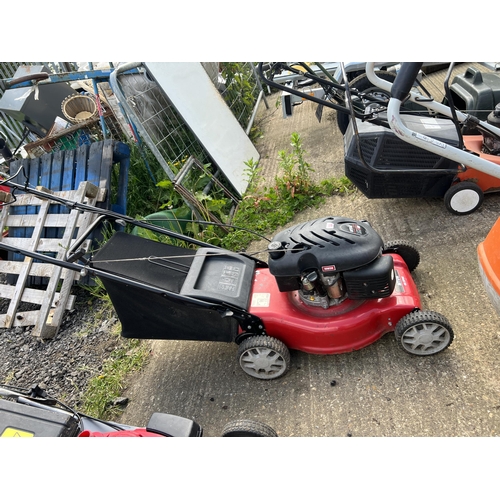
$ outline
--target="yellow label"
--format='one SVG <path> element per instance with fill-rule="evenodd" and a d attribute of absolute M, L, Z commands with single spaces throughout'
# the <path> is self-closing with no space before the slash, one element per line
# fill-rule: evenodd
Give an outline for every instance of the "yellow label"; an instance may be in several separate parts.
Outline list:
<path fill-rule="evenodd" d="M 34 437 L 34 433 L 17 429 L 13 428 L 7 427 L 3 432 L 0 437 Z"/>

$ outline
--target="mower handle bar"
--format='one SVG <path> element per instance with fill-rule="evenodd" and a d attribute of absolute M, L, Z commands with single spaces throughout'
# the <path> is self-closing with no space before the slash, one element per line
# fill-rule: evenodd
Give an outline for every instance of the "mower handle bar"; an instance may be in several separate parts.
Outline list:
<path fill-rule="evenodd" d="M 447 117 L 453 119 L 454 117 L 452 112 L 449 106 L 440 103 L 431 98 L 423 96 L 418 92 L 410 90 L 408 92 L 401 101 L 406 97 L 411 101 L 425 107 L 430 111 Z M 391 84 L 389 81 L 381 79 L 375 72 L 376 62 L 368 62 L 366 65 L 366 74 L 371 83 L 377 87 L 382 89 L 391 94 L 393 86 L 399 78 L 399 73 L 396 77 L 395 82 Z M 455 109 L 456 117 L 462 125 L 468 121 L 480 123 L 481 127 L 485 128 L 495 134 L 498 134 L 498 128 L 491 125 L 486 122 L 478 120 L 476 117 L 463 113 Z M 417 79 L 418 71 L 414 78 Z M 401 69 L 404 71 L 403 66 Z"/>
<path fill-rule="evenodd" d="M 389 89 L 384 83 L 384 88 L 392 93 L 387 110 L 387 115 L 389 126 L 399 138 L 411 144 L 440 156 L 465 165 L 497 178 L 500 178 L 500 166 L 479 156 L 447 144 L 423 134 L 415 132 L 406 127 L 401 119 L 400 112 L 401 102 L 409 96 L 412 101 L 421 103 L 430 110 L 441 112 L 446 116 L 454 118 L 450 107 L 427 100 L 418 101 L 418 93 L 409 91 L 418 74 L 422 63 L 402 63 L 401 69 L 392 85 Z M 474 121 L 493 133 L 499 135 L 498 128 L 475 118 L 456 111 L 457 119 L 462 123 L 469 120 Z M 371 71 L 373 66 L 367 64 L 367 75 L 371 82 L 378 85 L 375 75 Z"/>
<path fill-rule="evenodd" d="M 391 88 L 391 97 L 403 101 L 408 96 L 422 66 L 423 62 L 404 62 L 401 67 Z"/>

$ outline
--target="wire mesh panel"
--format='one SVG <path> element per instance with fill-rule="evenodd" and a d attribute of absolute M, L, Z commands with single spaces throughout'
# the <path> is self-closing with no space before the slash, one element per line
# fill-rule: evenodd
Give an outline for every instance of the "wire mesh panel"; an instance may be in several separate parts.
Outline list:
<path fill-rule="evenodd" d="M 110 75 L 110 83 L 129 120 L 137 130 L 139 139 L 144 141 L 187 204 L 196 212 L 200 212 L 197 198 L 214 194 L 206 190 L 198 191 L 199 182 L 194 179 L 197 175 L 202 179 L 213 178 L 207 186 L 217 191 L 216 199 L 226 198 L 229 210 L 242 193 L 243 182 L 233 183 L 237 176 L 241 176 L 245 166 L 243 162 L 259 156 L 243 128 L 250 122 L 260 89 L 251 63 L 202 63 L 179 64 L 153 63 L 128 63 L 121 66 Z M 189 164 L 189 182 L 181 185 L 177 182 L 178 174 Z M 208 217 L 215 222 L 218 218 L 209 212 Z M 204 166 L 201 170 L 197 168 L 192 169 L 191 165 Z"/>
<path fill-rule="evenodd" d="M 189 156 L 194 156 L 204 163 L 210 162 L 203 148 L 177 112 L 175 108 L 156 82 L 151 79 L 145 71 L 138 74 L 122 74 L 118 76 L 117 81 L 119 88 L 113 88 L 116 93 L 122 92 L 122 103 L 125 107 L 131 120 L 139 128 L 139 134 L 148 145 L 170 178 L 174 178 L 179 169 Z"/>
<path fill-rule="evenodd" d="M 193 114 L 193 106 L 199 106 L 195 108 L 197 134 L 193 132 L 194 123 L 190 123 L 183 110 L 183 116 L 177 110 L 181 101 L 184 107 L 185 94 L 179 99 L 179 93 L 175 95 L 176 105 L 172 102 L 173 97 L 165 91 L 164 80 L 162 86 L 157 83 L 158 75 L 151 76 L 150 68 L 153 64 L 156 72 L 161 66 L 162 78 L 171 71 L 179 71 L 181 65 L 172 64 L 167 68 L 160 64 L 129 63 L 117 69 L 110 77 L 111 86 L 122 105 L 131 122 L 136 126 L 138 134 L 146 143 L 168 176 L 172 180 L 189 157 L 193 157 L 203 164 L 211 164 L 216 169 L 222 166 L 214 161 L 214 149 L 208 149 L 207 136 L 203 145 L 200 136 L 200 123 L 212 123 L 215 116 L 219 119 L 219 115 L 203 115 L 211 101 L 197 99 L 198 87 L 194 86 L 187 98 L 193 97 L 190 109 L 191 119 Z M 243 79 L 242 67 L 230 62 L 232 73 L 219 69 L 219 64 L 205 62 L 203 65 L 212 82 L 216 81 L 215 87 L 224 98 L 225 103 L 222 108 L 218 104 L 216 113 L 222 113 L 220 120 L 227 111 L 238 128 L 250 120 L 253 106 L 257 100 L 252 93 L 257 93 L 258 83 L 245 85 L 246 100 L 243 99 L 241 88 L 237 88 L 236 82 Z M 224 128 L 224 122 L 218 122 L 213 125 L 219 132 L 219 138 L 224 134 L 230 133 L 232 124 Z M 253 67 L 248 62 L 247 73 L 254 79 Z M 227 151 L 230 155 L 235 144 L 227 144 Z M 139 69 L 139 73 L 130 73 L 130 69 Z M 257 151 L 252 147 L 253 154 L 258 156 Z M 214 99 L 212 95 L 206 99 Z M 183 80 L 187 87 L 189 83 Z M 202 131 L 206 132 L 208 126 Z"/>

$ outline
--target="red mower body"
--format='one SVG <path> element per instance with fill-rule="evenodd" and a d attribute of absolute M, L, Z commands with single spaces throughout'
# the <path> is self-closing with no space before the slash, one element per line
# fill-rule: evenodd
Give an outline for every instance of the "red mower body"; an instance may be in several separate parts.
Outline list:
<path fill-rule="evenodd" d="M 268 269 L 259 269 L 255 272 L 249 311 L 263 320 L 267 334 L 282 341 L 288 348 L 314 354 L 334 354 L 348 352 L 366 347 L 381 338 L 386 333 L 394 331 L 397 322 L 404 316 L 421 307 L 418 290 L 404 261 L 399 255 L 392 254 L 397 281 L 395 291 L 387 298 L 360 300 L 358 301 L 347 299 L 337 306 L 327 309 L 304 304 L 297 292 L 279 292 L 275 277 L 271 275 Z"/>

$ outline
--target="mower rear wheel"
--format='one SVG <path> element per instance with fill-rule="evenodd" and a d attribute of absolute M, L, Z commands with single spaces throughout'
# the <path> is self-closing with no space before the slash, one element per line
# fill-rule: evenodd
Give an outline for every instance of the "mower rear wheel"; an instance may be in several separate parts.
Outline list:
<path fill-rule="evenodd" d="M 448 320 L 442 315 L 438 313 L 430 311 L 423 311 L 417 310 L 403 317 L 397 324 L 395 330 L 395 336 L 401 347 L 408 353 L 420 356 L 434 355 L 448 348 L 454 339 L 454 332 Z"/>
<path fill-rule="evenodd" d="M 248 338 L 241 343 L 238 349 L 238 360 L 241 367 L 245 373 L 255 378 L 269 380 L 278 378 L 282 376 L 289 370 L 290 362 L 290 354 L 288 349 L 285 344 L 276 338 L 263 335 L 260 335 Z"/>
<path fill-rule="evenodd" d="M 231 422 L 225 425 L 222 432 L 222 437 L 279 437 L 273 428 L 263 423 L 251 420 L 242 419 Z"/>
<path fill-rule="evenodd" d="M 410 272 L 413 272 L 417 267 L 420 262 L 420 255 L 418 250 L 408 242 L 404 240 L 394 240 L 396 241 L 391 241 L 385 244 L 383 248 L 383 253 L 394 253 L 402 257 Z"/>
<path fill-rule="evenodd" d="M 444 201 L 446 209 L 451 213 L 455 215 L 467 215 L 477 210 L 482 205 L 484 198 L 484 194 L 481 188 L 473 182 L 469 181 L 463 181 L 451 186 L 446 192 L 444 196 Z"/>

